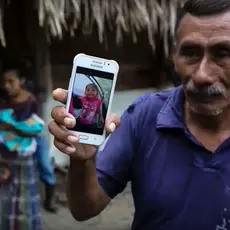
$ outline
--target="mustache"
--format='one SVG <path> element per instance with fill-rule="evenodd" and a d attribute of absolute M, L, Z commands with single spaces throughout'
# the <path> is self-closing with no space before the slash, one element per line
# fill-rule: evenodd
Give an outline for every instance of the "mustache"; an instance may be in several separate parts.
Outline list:
<path fill-rule="evenodd" d="M 185 89 L 188 94 L 192 94 L 198 96 L 208 97 L 217 96 L 225 96 L 223 97 L 227 98 L 227 90 L 225 86 L 221 83 L 220 82 L 216 82 L 211 85 L 207 85 L 199 86 L 195 85 L 193 81 L 191 80 L 189 80 L 185 85 Z"/>

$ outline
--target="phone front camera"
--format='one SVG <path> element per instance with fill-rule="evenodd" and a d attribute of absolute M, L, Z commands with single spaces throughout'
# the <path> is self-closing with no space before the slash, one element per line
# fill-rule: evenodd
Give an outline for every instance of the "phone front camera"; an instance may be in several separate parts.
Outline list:
<path fill-rule="evenodd" d="M 109 62 L 108 65 L 110 65 Z"/>

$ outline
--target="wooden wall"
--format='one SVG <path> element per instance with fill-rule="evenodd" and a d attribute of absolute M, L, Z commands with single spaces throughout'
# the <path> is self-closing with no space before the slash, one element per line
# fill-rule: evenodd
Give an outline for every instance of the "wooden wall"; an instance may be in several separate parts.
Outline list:
<path fill-rule="evenodd" d="M 71 71 L 73 57 L 78 53 L 84 53 L 88 54 L 116 60 L 120 66 L 120 70 L 117 85 L 117 90 L 140 88 L 149 88 L 157 85 L 160 83 L 160 79 L 162 75 L 162 70 L 163 58 L 160 50 L 161 44 L 158 44 L 158 49 L 155 51 L 159 54 L 156 57 L 148 43 L 147 36 L 144 32 L 139 35 L 139 40 L 138 44 L 133 44 L 130 36 L 124 37 L 124 42 L 122 46 L 117 46 L 115 43 L 115 34 L 111 33 L 108 35 L 107 42 L 107 46 L 99 43 L 96 32 L 89 36 L 84 36 L 79 33 L 73 38 L 66 36 L 63 41 L 53 41 L 50 50 L 53 74 L 53 81 L 54 87 L 67 86 Z"/>
<path fill-rule="evenodd" d="M 62 40 L 51 39 L 51 45 L 47 46 L 42 44 L 41 28 L 40 30 L 37 23 L 37 12 L 32 10 L 32 1 L 28 0 L 20 1 L 16 0 L 12 0 L 10 5 L 5 12 L 5 28 L 7 43 L 7 48 L 1 50 L 0 58 L 20 59 L 24 57 L 30 57 L 34 62 L 34 74 L 36 85 L 45 85 L 50 84 L 47 79 L 51 74 L 52 84 L 52 88 L 61 87 L 67 87 L 71 70 L 73 57 L 78 53 L 84 53 L 116 60 L 120 66 L 120 71 L 117 86 L 117 90 L 140 88 L 149 88 L 158 85 L 162 82 L 164 59 L 162 49 L 162 45 L 159 38 L 158 40 L 156 52 L 154 53 L 149 45 L 146 32 L 138 35 L 138 44 L 133 44 L 131 36 L 126 36 L 122 46 L 115 45 L 115 34 L 111 33 L 107 35 L 107 40 L 106 45 L 99 43 L 96 31 L 91 35 L 83 36 L 79 31 L 74 37 L 70 37 L 67 33 Z M 52 67 L 50 71 L 49 64 Z M 46 60 L 50 57 L 50 61 Z"/>

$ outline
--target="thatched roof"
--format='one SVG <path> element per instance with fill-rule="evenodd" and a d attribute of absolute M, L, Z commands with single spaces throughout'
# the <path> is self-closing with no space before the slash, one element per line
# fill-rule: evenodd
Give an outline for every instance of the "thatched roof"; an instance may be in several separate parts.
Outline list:
<path fill-rule="evenodd" d="M 168 53 L 168 37 L 174 35 L 174 24 L 175 26 L 177 7 L 185 0 L 102 0 L 37 0 L 37 6 L 39 23 L 41 27 L 47 24 L 49 35 L 62 39 L 64 31 L 68 31 L 73 37 L 76 29 L 80 28 L 83 34 L 88 34 L 92 33 L 92 27 L 96 24 L 98 31 L 98 36 L 101 43 L 105 40 L 107 30 L 116 30 L 116 40 L 117 44 L 122 43 L 122 38 L 125 33 L 131 33 L 134 43 L 136 43 L 138 39 L 138 33 L 144 30 L 148 32 L 149 42 L 154 52 L 155 48 L 155 43 L 154 38 L 156 33 L 159 33 L 164 41 L 164 49 L 166 56 Z M 6 45 L 4 34 L 2 27 L 2 12 L 0 9 L 0 38 L 2 45 Z"/>

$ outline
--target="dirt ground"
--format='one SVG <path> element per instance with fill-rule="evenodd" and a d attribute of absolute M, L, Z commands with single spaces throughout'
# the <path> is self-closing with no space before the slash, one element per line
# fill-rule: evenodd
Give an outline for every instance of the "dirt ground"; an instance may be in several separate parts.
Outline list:
<path fill-rule="evenodd" d="M 128 230 L 130 229 L 134 211 L 132 199 L 129 185 L 126 190 L 121 194 L 117 196 L 101 214 L 97 217 L 85 222 L 78 222 L 73 219 L 68 209 L 65 207 L 60 206 L 58 214 L 50 214 L 44 211 L 43 210 L 43 214 L 44 226 L 45 226 L 44 230 Z"/>

